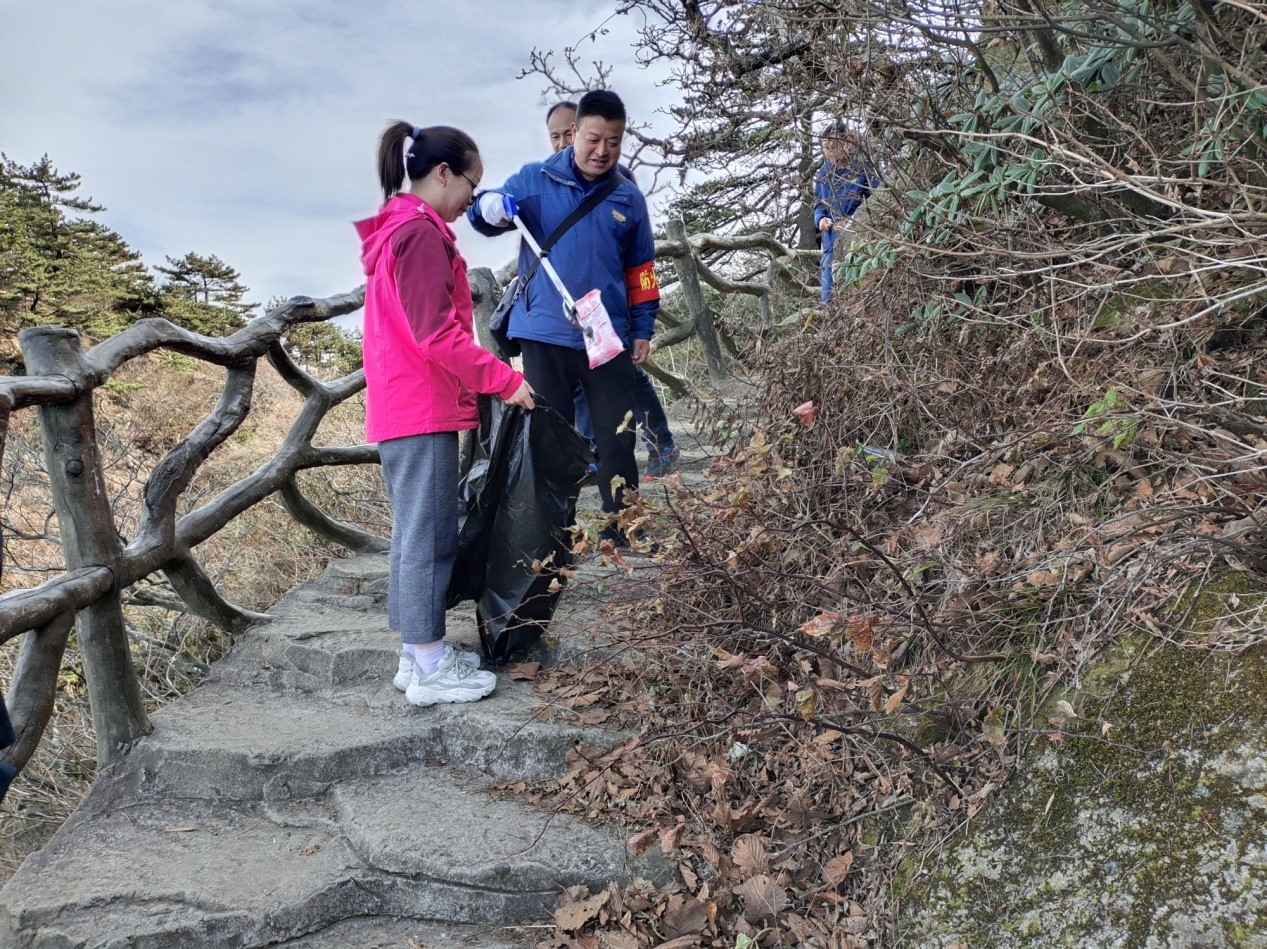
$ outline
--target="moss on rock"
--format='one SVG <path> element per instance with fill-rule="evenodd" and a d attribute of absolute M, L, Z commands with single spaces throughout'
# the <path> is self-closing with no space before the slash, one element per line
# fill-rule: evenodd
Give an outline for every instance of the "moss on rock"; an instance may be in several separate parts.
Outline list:
<path fill-rule="evenodd" d="M 1041 743 L 1004 796 L 984 812 L 933 862 L 902 874 L 902 945 L 947 946 L 962 940 L 972 947 L 1049 946 L 1267 946 L 1267 650 L 1258 649 L 1239 656 L 1168 645 L 1146 649 L 1125 643 L 1103 665 L 1099 697 L 1083 696 L 1080 721 L 1072 724 L 1063 741 Z M 1141 653 L 1125 672 L 1121 657 Z"/>

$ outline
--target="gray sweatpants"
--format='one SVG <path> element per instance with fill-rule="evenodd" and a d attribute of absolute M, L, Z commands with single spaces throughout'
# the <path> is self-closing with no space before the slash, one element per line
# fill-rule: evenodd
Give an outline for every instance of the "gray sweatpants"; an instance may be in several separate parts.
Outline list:
<path fill-rule="evenodd" d="M 381 464 L 391 504 L 393 517 L 388 598 L 389 625 L 400 633 L 402 643 L 424 645 L 445 638 L 445 602 L 457 548 L 459 507 L 458 435 L 455 431 L 390 439 L 379 444 Z"/>

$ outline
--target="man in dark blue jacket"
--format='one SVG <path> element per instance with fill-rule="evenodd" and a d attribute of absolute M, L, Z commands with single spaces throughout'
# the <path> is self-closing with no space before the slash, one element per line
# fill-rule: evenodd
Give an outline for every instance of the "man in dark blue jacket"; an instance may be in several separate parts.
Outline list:
<path fill-rule="evenodd" d="M 646 201 L 637 187 L 623 178 L 611 193 L 564 234 L 550 252 L 551 261 L 574 300 L 596 288 L 626 351 L 599 367 L 590 370 L 581 331 L 563 305 L 561 296 L 540 267 L 508 316 L 508 335 L 521 343 L 524 373 L 535 391 L 570 421 L 574 420 L 573 389 L 580 384 L 593 417 L 599 462 L 597 478 L 604 511 L 615 513 L 621 509 L 624 489 L 638 485 L 633 418 L 634 366 L 646 361 L 659 305 L 659 291 L 654 268 L 654 242 Z M 541 243 L 594 191 L 616 174 L 626 121 L 625 106 L 614 92 L 599 89 L 583 96 L 578 104 L 572 144 L 545 161 L 526 164 L 499 189 L 481 193 L 467 214 L 476 230 L 491 236 L 511 229 L 515 211 Z M 521 246 L 519 272 L 528 273 L 535 258 L 530 247 Z M 609 526 L 603 536 L 621 542 L 618 532 Z"/>
<path fill-rule="evenodd" d="M 680 456 L 667 417 L 653 383 L 647 373 L 639 366 L 634 367 L 634 394 L 635 414 L 640 430 L 641 440 L 646 450 L 646 465 L 643 473 L 648 479 L 670 475 L 675 469 Z M 576 103 L 564 100 L 554 104 L 546 113 L 547 129 L 553 153 L 558 153 L 572 144 L 572 130 L 575 125 Z M 583 393 L 577 391 L 575 395 L 575 426 L 586 438 L 593 442 L 593 427 Z M 622 164 L 616 169 L 632 183 L 636 184 L 632 172 Z"/>
<path fill-rule="evenodd" d="M 825 159 L 816 176 L 814 188 L 814 221 L 821 238 L 821 300 L 826 303 L 833 298 L 833 257 L 837 235 L 847 228 L 850 217 L 881 182 L 878 171 L 862 147 L 857 134 L 838 122 L 824 133 L 821 140 Z"/>

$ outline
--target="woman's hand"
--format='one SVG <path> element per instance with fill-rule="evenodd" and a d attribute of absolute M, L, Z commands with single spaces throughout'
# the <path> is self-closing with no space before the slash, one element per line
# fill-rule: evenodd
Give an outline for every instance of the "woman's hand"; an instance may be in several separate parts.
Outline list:
<path fill-rule="evenodd" d="M 525 379 L 511 397 L 505 400 L 509 405 L 518 406 L 530 411 L 535 408 L 535 403 L 533 399 L 533 390 Z"/>

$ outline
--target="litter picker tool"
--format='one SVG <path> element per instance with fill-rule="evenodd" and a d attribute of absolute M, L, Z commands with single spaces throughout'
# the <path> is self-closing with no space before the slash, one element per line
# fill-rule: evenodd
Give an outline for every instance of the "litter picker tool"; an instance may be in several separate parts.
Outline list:
<path fill-rule="evenodd" d="M 625 349 L 625 345 L 616 332 L 603 303 L 599 289 L 592 289 L 578 300 L 573 298 L 550 261 L 548 256 L 519 215 L 515 215 L 512 221 L 540 262 L 541 266 L 561 296 L 565 318 L 582 331 L 590 368 L 597 368 L 614 358 Z"/>

